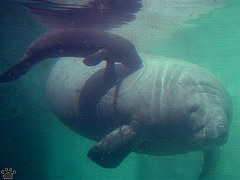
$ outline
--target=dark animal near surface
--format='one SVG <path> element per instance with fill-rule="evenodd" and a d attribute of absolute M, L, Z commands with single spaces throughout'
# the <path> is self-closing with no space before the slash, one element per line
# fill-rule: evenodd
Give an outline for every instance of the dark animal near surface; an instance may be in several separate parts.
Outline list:
<path fill-rule="evenodd" d="M 135 69 L 141 67 L 141 60 L 136 50 L 134 45 L 129 41 L 120 36 L 113 34 L 105 32 L 100 31 L 84 30 L 70 29 L 66 30 L 59 29 L 52 31 L 45 34 L 35 41 L 28 50 L 22 60 L 0 76 L 0 82 L 5 82 L 17 79 L 18 78 L 25 73 L 35 64 L 41 61 L 49 58 L 60 57 L 85 57 L 84 62 L 87 65 L 95 65 L 99 63 L 103 60 L 118 62 L 120 62 L 127 67 Z"/>
<path fill-rule="evenodd" d="M 114 68 L 114 62 L 120 62 L 127 67 L 135 69 L 141 67 L 141 60 L 133 44 L 129 41 L 120 36 L 109 33 L 105 31 L 117 26 L 121 25 L 134 19 L 134 15 L 141 7 L 141 0 L 118 0 L 112 1 L 106 0 L 96 1 L 98 0 L 82 1 L 67 1 L 67 3 L 55 3 L 51 1 L 47 1 L 32 0 L 31 2 L 21 3 L 28 9 L 30 13 L 37 17 L 40 23 L 41 23 L 49 28 L 49 32 L 43 35 L 32 44 L 21 61 L 5 72 L 0 77 L 0 82 L 5 82 L 15 80 L 25 73 L 35 64 L 47 58 L 60 57 L 64 57 L 68 56 L 73 57 L 85 57 L 84 62 L 87 65 L 95 65 L 99 63 L 103 60 L 110 62 L 107 70 L 110 68 Z"/>

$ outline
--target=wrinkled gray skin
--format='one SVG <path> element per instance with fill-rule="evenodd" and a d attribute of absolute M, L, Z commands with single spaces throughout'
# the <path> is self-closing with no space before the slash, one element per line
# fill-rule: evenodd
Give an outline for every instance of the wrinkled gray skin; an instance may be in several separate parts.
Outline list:
<path fill-rule="evenodd" d="M 197 179 L 200 180 L 207 178 L 214 172 L 220 155 L 220 146 L 226 143 L 228 136 L 228 132 L 232 114 L 232 106 L 230 98 L 228 94 L 224 88 L 214 75 L 202 68 L 187 62 L 165 58 L 146 55 L 142 55 L 143 62 L 144 66 L 134 72 L 130 72 L 127 68 L 119 64 L 116 67 L 116 73 L 111 76 L 111 78 L 105 76 L 103 63 L 97 66 L 91 67 L 85 67 L 79 59 L 67 58 L 60 60 L 53 69 L 49 77 L 47 88 L 47 93 L 50 104 L 54 112 L 61 121 L 76 132 L 83 136 L 98 142 L 95 146 L 91 148 L 88 154 L 89 158 L 98 164 L 106 168 L 113 168 L 118 166 L 121 162 L 130 152 L 134 152 L 155 155 L 170 155 L 183 153 L 200 150 L 203 151 L 203 157 L 204 161 L 201 173 Z"/>

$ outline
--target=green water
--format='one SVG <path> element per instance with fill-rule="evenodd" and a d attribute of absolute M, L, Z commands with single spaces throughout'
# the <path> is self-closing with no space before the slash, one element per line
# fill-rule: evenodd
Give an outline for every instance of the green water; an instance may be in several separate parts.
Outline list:
<path fill-rule="evenodd" d="M 47 103 L 45 95 L 45 85 L 49 70 L 54 61 L 41 63 L 25 76 L 19 80 L 11 83 L 0 85 L 0 145 L 0 168 L 11 167 L 17 171 L 14 179 L 28 180 L 29 179 L 46 179 L 53 180 L 57 179 L 100 180 L 141 180 L 145 179 L 154 180 L 191 180 L 195 179 L 199 171 L 201 164 L 201 154 L 197 152 L 181 155 L 165 157 L 150 156 L 131 153 L 117 169 L 104 169 L 98 166 L 89 160 L 86 155 L 88 151 L 95 143 L 76 134 L 64 126 L 54 115 L 51 111 Z M 197 26 L 178 31 L 169 37 L 161 39 L 158 43 L 146 50 L 149 53 L 186 60 L 202 66 L 208 69 L 219 77 L 230 94 L 232 98 L 234 109 L 233 119 L 230 131 L 230 137 L 228 142 L 223 148 L 222 158 L 216 173 L 212 180 L 238 180 L 240 177 L 240 173 L 239 169 L 240 165 L 240 144 L 239 140 L 240 134 L 240 114 L 239 109 L 240 95 L 240 80 L 239 76 L 240 72 L 240 25 L 239 21 L 240 17 L 240 3 L 236 0 L 229 0 L 224 7 L 215 10 L 208 14 L 203 15 L 198 19 L 187 22 Z M 12 7 L 2 2 L 0 9 L 0 48 L 0 68 L 1 72 L 19 60 L 31 42 L 46 30 L 36 23 L 37 22 L 18 6 Z"/>

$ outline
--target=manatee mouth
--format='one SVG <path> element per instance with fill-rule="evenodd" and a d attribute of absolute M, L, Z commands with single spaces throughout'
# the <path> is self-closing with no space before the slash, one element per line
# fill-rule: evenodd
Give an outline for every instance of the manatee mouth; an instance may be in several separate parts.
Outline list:
<path fill-rule="evenodd" d="M 202 147 L 210 148 L 223 145 L 227 142 L 228 138 L 228 127 L 222 123 L 218 123 L 216 126 L 216 124 L 212 124 L 208 126 L 203 126 L 197 130 L 197 131 L 194 136 L 195 144 L 196 144 Z"/>
<path fill-rule="evenodd" d="M 215 139 L 219 140 L 216 142 L 218 142 L 222 145 L 226 143 L 228 139 L 229 134 L 228 133 L 228 127 L 222 123 L 220 123 L 219 125 L 218 123 L 217 130 L 217 138 Z"/>

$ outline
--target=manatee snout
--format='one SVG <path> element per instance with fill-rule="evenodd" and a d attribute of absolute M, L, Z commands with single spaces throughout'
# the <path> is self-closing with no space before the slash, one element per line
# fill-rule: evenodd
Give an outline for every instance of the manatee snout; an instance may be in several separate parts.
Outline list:
<path fill-rule="evenodd" d="M 203 142 L 205 147 L 208 148 L 210 148 L 216 146 L 221 146 L 225 144 L 227 142 L 229 134 L 228 131 L 227 117 L 225 120 L 225 116 L 221 116 L 223 115 L 217 117 L 216 116 L 214 121 L 212 120 L 205 126 L 195 134 L 195 136 L 198 142 Z"/>
<path fill-rule="evenodd" d="M 218 144 L 221 145 L 222 145 L 226 143 L 227 142 L 229 133 L 228 132 L 228 125 L 226 124 L 221 123 L 223 122 L 219 122 L 219 123 L 216 127 L 216 131 L 214 136 L 212 137 L 216 142 L 217 146 Z"/>
<path fill-rule="evenodd" d="M 222 145 L 226 143 L 228 139 L 229 133 L 229 126 L 230 122 L 229 122 L 231 118 L 228 117 L 224 112 L 225 111 L 221 111 L 220 114 L 219 112 L 215 118 L 215 121 L 211 121 L 213 122 L 213 127 L 209 130 L 213 131 L 213 134 L 211 138 L 215 140 L 220 144 L 218 145 Z"/>

